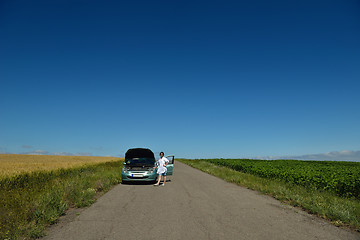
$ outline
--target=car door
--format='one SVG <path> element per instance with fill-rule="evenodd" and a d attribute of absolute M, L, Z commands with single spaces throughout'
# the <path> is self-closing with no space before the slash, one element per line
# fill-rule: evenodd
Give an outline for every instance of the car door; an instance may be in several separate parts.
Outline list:
<path fill-rule="evenodd" d="M 174 160 L 175 160 L 173 155 L 165 157 L 169 160 L 169 162 L 167 166 L 167 175 L 173 175 Z"/>

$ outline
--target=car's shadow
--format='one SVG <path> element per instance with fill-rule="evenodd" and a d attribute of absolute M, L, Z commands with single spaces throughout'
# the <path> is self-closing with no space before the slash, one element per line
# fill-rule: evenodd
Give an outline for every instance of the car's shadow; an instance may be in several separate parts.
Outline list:
<path fill-rule="evenodd" d="M 123 182 L 120 184 L 127 185 L 151 185 L 155 183 L 155 180 L 154 182 L 144 181 L 126 181 L 128 182 Z"/>
<path fill-rule="evenodd" d="M 128 182 L 123 182 L 120 184 L 127 185 L 152 185 L 156 183 L 156 181 L 149 181 L 151 182 L 147 181 L 126 181 Z M 171 179 L 167 180 L 166 179 L 166 183 L 171 182 Z M 161 184 L 164 182 L 162 181 L 159 183 Z"/>

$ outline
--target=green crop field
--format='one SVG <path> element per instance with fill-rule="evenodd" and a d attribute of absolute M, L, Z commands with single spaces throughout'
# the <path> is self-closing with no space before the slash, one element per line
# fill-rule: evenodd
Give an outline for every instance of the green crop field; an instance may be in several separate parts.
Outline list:
<path fill-rule="evenodd" d="M 208 161 L 217 165 L 229 167 L 235 170 L 253 174 L 262 177 L 273 179 L 279 179 L 291 183 L 311 188 L 329 191 L 335 193 L 340 196 L 360 198 L 360 163 L 358 162 L 321 161 L 310 161 L 288 160 L 260 160 L 238 159 L 209 159 Z"/>

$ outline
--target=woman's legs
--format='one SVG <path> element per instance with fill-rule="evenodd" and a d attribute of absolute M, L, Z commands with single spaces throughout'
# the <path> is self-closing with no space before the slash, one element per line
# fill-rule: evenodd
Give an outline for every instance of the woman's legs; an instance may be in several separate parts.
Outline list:
<path fill-rule="evenodd" d="M 165 185 L 166 181 L 166 175 L 164 175 L 163 178 L 163 185 Z"/>
<path fill-rule="evenodd" d="M 159 185 L 160 183 L 161 178 L 161 174 L 158 175 L 158 180 L 156 184 L 154 185 Z"/>

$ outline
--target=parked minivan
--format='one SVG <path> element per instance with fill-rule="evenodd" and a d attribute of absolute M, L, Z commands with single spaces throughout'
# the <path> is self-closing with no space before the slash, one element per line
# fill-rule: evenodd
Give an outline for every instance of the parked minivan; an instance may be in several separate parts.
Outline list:
<path fill-rule="evenodd" d="M 154 169 L 156 161 L 153 153 L 150 149 L 144 148 L 133 148 L 126 151 L 124 165 L 122 169 L 122 183 L 133 181 L 146 181 L 155 182 L 158 176 L 157 172 L 157 168 Z M 169 163 L 167 166 L 167 175 L 172 175 L 173 173 L 174 156 L 167 156 Z"/>

